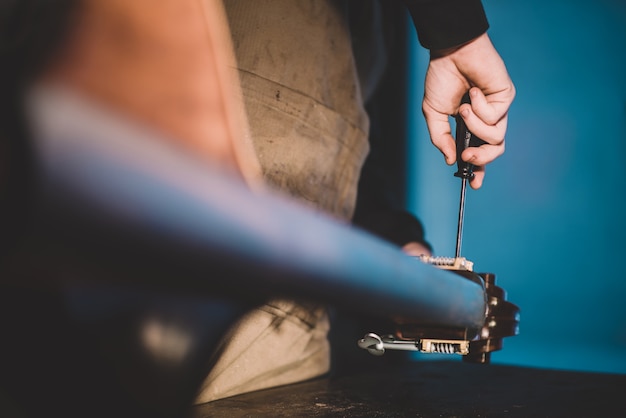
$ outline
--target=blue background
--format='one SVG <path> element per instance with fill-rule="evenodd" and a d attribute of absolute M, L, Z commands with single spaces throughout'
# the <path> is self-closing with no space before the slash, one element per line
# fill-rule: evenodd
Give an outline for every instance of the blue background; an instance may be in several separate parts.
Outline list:
<path fill-rule="evenodd" d="M 488 33 L 504 60 L 517 89 L 517 95 L 510 112 L 506 154 L 488 167 L 483 189 L 468 192 L 462 255 L 474 261 L 477 270 L 496 273 L 498 282 L 508 293 L 508 298 L 522 309 L 520 335 L 504 340 L 504 349 L 492 355 L 492 362 L 560 369 L 626 373 L 626 202 L 626 2 L 620 0 L 580 1 L 564 0 L 510 2 L 483 0 L 491 26 Z M 438 255 L 454 255 L 460 181 L 453 177 L 454 168 L 445 165 L 439 152 L 431 145 L 420 110 L 424 75 L 429 56 L 411 36 L 413 75 L 410 96 L 414 98 L 410 111 L 409 209 L 418 215 L 426 225 L 427 236 Z"/>

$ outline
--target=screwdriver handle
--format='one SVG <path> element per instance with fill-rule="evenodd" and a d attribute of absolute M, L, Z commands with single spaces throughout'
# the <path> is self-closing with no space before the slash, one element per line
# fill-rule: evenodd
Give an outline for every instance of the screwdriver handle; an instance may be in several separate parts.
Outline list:
<path fill-rule="evenodd" d="M 462 117 L 459 114 L 455 115 L 456 125 L 456 147 L 457 167 L 458 171 L 453 175 L 465 179 L 473 180 L 474 175 L 473 171 L 474 169 L 474 165 L 470 163 L 466 162 L 461 159 L 461 155 L 464 150 L 469 147 L 477 147 L 487 143 L 473 134 L 469 131 Z M 467 103 L 471 103 L 468 91 L 462 98 L 461 104 Z"/>

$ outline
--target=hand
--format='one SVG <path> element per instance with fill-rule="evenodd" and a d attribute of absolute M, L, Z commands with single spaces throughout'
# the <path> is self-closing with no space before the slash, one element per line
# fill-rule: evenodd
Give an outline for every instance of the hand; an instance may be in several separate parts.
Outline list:
<path fill-rule="evenodd" d="M 408 255 L 418 257 L 422 255 L 428 256 L 432 255 L 430 250 L 424 245 L 420 243 L 416 242 L 409 242 L 402 247 L 402 251 L 403 251 Z"/>
<path fill-rule="evenodd" d="M 449 115 L 460 113 L 470 131 L 488 143 L 479 147 L 466 149 L 460 158 L 475 165 L 475 178 L 469 183 L 474 190 L 481 186 L 484 178 L 484 166 L 503 154 L 505 147 L 505 134 L 507 126 L 508 110 L 515 96 L 515 88 L 509 76 L 504 63 L 486 33 L 461 46 L 449 50 L 431 51 L 431 58 L 425 80 L 425 93 L 422 107 L 432 142 L 444 155 L 447 164 L 451 165 L 456 162 L 456 148 L 449 121 Z M 469 89 L 471 104 L 460 105 L 462 97 Z"/>

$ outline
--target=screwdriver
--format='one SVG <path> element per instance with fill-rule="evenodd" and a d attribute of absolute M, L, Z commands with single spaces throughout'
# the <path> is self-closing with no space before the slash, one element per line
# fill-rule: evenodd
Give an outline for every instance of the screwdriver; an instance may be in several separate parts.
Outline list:
<path fill-rule="evenodd" d="M 464 217 L 467 184 L 468 180 L 472 180 L 474 176 L 474 165 L 470 163 L 466 162 L 461 159 L 461 155 L 464 150 L 469 147 L 477 147 L 487 143 L 470 132 L 461 116 L 458 113 L 455 117 L 456 123 L 456 144 L 457 172 L 453 175 L 462 179 L 457 229 L 455 259 L 460 257 Z M 469 91 L 462 98 L 461 104 L 470 103 Z"/>

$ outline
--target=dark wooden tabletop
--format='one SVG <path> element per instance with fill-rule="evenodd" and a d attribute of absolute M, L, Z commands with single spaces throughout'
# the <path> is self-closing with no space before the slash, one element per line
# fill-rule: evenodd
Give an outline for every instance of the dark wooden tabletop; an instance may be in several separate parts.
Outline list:
<path fill-rule="evenodd" d="M 484 365 L 470 364 L 459 361 L 413 361 L 405 365 L 379 369 L 365 370 L 345 376 L 329 377 L 277 388 L 240 395 L 195 407 L 193 418 L 226 417 L 523 417 L 626 417 L 626 375 L 550 370 L 499 365 Z"/>

